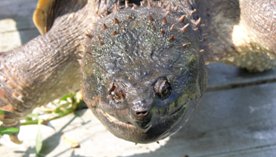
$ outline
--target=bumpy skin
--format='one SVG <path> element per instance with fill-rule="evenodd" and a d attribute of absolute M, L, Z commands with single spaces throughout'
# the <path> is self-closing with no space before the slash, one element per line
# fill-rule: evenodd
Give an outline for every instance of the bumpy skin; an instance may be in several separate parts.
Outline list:
<path fill-rule="evenodd" d="M 135 10 L 128 8 L 118 13 L 102 19 L 96 24 L 95 29 L 101 31 L 94 33 L 92 39 L 87 42 L 87 52 L 83 58 L 82 67 L 84 79 L 83 84 L 83 90 L 85 101 L 95 114 L 108 128 L 111 132 L 119 137 L 136 142 L 143 143 L 155 141 L 166 137 L 174 132 L 184 125 L 189 115 L 195 108 L 204 90 L 206 83 L 206 75 L 202 56 L 199 52 L 199 40 L 196 31 L 191 28 L 187 28 L 186 32 L 182 32 L 180 28 L 186 25 L 188 20 L 179 23 L 179 18 L 185 13 L 182 11 L 172 11 L 168 14 L 163 8 L 140 8 Z M 161 90 L 170 90 L 164 95 L 156 91 L 157 88 L 162 88 L 161 83 L 168 81 L 169 87 Z M 164 16 L 167 22 L 162 24 Z M 186 46 L 182 46 L 190 43 L 193 45 Z"/>
<path fill-rule="evenodd" d="M 161 139 L 171 134 L 182 126 L 196 106 L 206 86 L 206 74 L 204 64 L 204 57 L 207 62 L 221 61 L 237 65 L 253 71 L 261 71 L 275 66 L 275 18 L 273 14 L 276 4 L 271 0 L 258 1 L 248 0 L 213 0 L 209 1 L 201 0 L 166 0 L 142 2 L 138 0 L 131 0 L 125 5 L 125 1 L 107 0 L 57 0 L 53 6 L 53 21 L 51 29 L 45 35 L 40 36 L 18 49 L 0 55 L 0 108 L 6 112 L 0 116 L 5 126 L 16 126 L 20 118 L 28 113 L 34 108 L 62 95 L 65 91 L 78 89 L 78 85 L 82 81 L 82 89 L 85 102 L 108 129 L 117 136 L 131 141 L 145 143 Z"/>

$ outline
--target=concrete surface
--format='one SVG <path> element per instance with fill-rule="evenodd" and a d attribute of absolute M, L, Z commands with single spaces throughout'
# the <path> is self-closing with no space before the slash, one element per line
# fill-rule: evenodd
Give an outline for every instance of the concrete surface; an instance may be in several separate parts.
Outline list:
<path fill-rule="evenodd" d="M 153 157 L 157 156 L 162 157 L 257 157 L 276 157 L 276 70 L 263 73 L 253 74 L 247 73 L 232 66 L 221 64 L 213 64 L 208 66 L 209 70 L 209 88 L 203 98 L 199 107 L 191 118 L 187 126 L 174 135 L 157 143 L 142 145 L 129 142 L 116 138 L 106 130 L 92 114 L 90 111 L 83 110 L 79 112 L 51 122 L 49 126 L 41 126 L 35 125 L 22 127 L 19 137 L 25 142 L 21 145 L 16 145 L 10 142 L 6 136 L 0 139 L 0 155 L 6 157 L 22 157 L 35 156 L 35 150 L 34 146 L 37 133 L 39 131 L 44 139 L 43 144 L 45 148 L 43 152 L 44 156 L 55 157 L 60 156 L 65 157 L 69 156 L 78 157 L 86 156 L 97 157 Z M 38 34 L 31 21 L 32 10 L 35 6 L 36 0 L 1 0 L 0 5 L 0 51 L 5 51 L 18 46 L 38 35 Z"/>

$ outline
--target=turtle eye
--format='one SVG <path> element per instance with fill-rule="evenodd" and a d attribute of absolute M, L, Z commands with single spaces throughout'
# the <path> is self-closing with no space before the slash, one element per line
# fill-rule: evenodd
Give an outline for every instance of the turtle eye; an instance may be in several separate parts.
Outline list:
<path fill-rule="evenodd" d="M 166 79 L 168 78 L 162 78 L 158 79 L 154 85 L 154 90 L 157 96 L 162 99 L 166 99 L 171 94 L 171 90 L 172 90 L 171 86 L 168 80 Z"/>
<path fill-rule="evenodd" d="M 123 102 L 125 98 L 125 94 L 123 90 L 123 89 L 120 88 L 113 83 L 109 91 L 109 95 L 108 97 L 112 99 L 115 103 L 119 103 Z"/>

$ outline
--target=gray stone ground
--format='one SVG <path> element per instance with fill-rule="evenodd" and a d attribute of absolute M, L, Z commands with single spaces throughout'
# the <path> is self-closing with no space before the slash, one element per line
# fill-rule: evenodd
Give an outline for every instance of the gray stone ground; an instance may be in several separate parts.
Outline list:
<path fill-rule="evenodd" d="M 20 145 L 16 145 L 10 142 L 6 136 L 0 139 L 0 152 L 1 156 L 10 157 L 22 157 L 35 156 L 35 150 L 34 146 L 37 133 L 39 131 L 44 139 L 45 150 L 42 153 L 46 156 L 53 157 L 62 156 L 83 157 L 81 156 L 96 157 L 153 157 L 157 156 L 164 157 L 184 157 L 187 155 L 190 157 L 276 157 L 276 70 L 258 74 L 250 74 L 231 66 L 220 64 L 213 64 L 208 66 L 209 70 L 209 90 L 204 96 L 199 107 L 191 118 L 187 126 L 174 135 L 157 143 L 148 144 L 144 145 L 131 143 L 117 138 L 110 134 L 88 110 L 83 110 L 71 115 L 50 122 L 50 126 L 42 126 L 34 125 L 21 127 L 21 131 L 19 137 L 25 142 Z M 31 17 L 32 11 L 35 6 L 36 0 L 1 0 L 0 5 L 0 51 L 4 51 L 20 45 L 38 35 L 31 21 Z M 77 145 L 81 146 L 78 148 L 72 148 Z"/>

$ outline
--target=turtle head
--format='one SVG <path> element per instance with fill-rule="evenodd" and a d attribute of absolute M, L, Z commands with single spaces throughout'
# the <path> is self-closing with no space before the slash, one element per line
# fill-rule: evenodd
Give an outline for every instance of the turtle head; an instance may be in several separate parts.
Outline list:
<path fill-rule="evenodd" d="M 198 37 L 195 30 L 181 14 L 167 13 L 163 9 L 155 8 L 140 8 L 135 10 L 131 9 L 125 9 L 115 14 L 112 14 L 100 20 L 95 26 L 95 31 L 87 43 L 87 52 L 83 58 L 82 69 L 84 78 L 83 85 L 83 92 L 84 100 L 98 118 L 112 133 L 121 138 L 138 143 L 147 143 L 162 139 L 173 133 L 183 125 L 187 119 L 189 114 L 195 108 L 200 97 L 205 87 L 206 74 L 202 57 L 199 52 L 199 44 Z"/>

